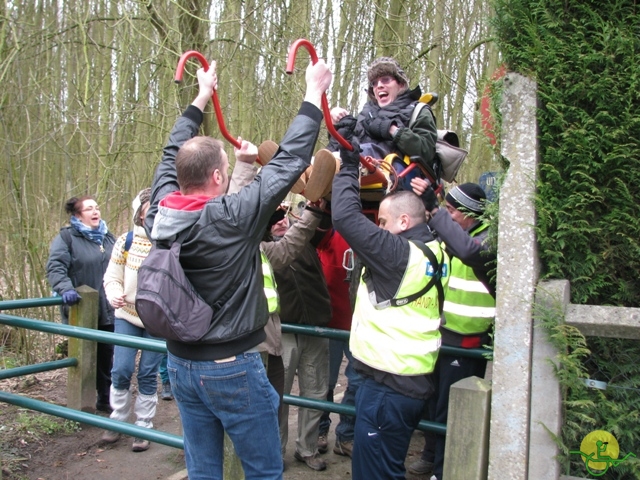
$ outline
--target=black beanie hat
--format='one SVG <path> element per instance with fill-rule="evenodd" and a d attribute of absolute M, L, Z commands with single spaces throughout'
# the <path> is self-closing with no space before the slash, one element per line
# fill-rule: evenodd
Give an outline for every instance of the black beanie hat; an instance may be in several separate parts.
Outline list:
<path fill-rule="evenodd" d="M 273 226 L 284 218 L 287 213 L 288 212 L 284 209 L 278 206 L 278 208 L 272 215 L 267 226 L 267 230 L 270 231 Z"/>
<path fill-rule="evenodd" d="M 485 207 L 486 195 L 483 189 L 478 184 L 472 183 L 465 183 L 455 187 L 446 195 L 445 200 L 458 210 L 467 210 L 479 214 L 483 213 Z"/>

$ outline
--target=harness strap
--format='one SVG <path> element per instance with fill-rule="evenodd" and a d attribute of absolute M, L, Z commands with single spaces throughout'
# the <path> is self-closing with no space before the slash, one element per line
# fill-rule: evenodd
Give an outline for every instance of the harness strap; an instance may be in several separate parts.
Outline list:
<path fill-rule="evenodd" d="M 368 290 L 369 296 L 376 309 L 383 309 L 391 306 L 396 307 L 403 306 L 414 301 L 424 295 L 434 286 L 438 289 L 439 313 L 442 315 L 444 299 L 444 291 L 441 280 L 442 272 L 442 266 L 438 261 L 434 253 L 423 243 L 409 240 L 410 242 L 420 249 L 430 262 L 434 272 L 433 276 L 426 286 L 416 293 L 400 298 L 394 298 L 378 303 L 374 289 L 371 274 L 367 268 L 362 277 Z"/>

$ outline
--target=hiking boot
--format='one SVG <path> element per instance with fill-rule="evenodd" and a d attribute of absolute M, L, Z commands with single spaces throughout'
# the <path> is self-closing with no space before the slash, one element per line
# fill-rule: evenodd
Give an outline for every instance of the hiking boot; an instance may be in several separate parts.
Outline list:
<path fill-rule="evenodd" d="M 113 410 L 110 405 L 109 403 L 102 402 L 98 401 L 96 404 L 96 410 L 110 414 L 114 411 Z"/>
<path fill-rule="evenodd" d="M 301 462 L 304 462 L 307 466 L 313 470 L 318 471 L 322 471 L 326 469 L 326 465 L 325 461 L 319 458 L 317 454 L 306 456 L 301 455 L 297 450 L 294 455 L 295 459 Z"/>
<path fill-rule="evenodd" d="M 308 181 L 304 190 L 304 196 L 312 202 L 318 201 L 329 188 L 332 183 L 336 170 L 337 160 L 330 151 L 325 149 L 321 149 L 316 154 L 313 161 L 312 168 Z"/>
<path fill-rule="evenodd" d="M 132 446 L 132 451 L 135 452 L 140 452 L 148 450 L 150 443 L 148 440 L 135 437 L 133 441 Z"/>
<path fill-rule="evenodd" d="M 417 475 L 426 475 L 432 473 L 433 469 L 433 462 L 427 461 L 422 458 L 410 464 L 407 469 L 411 473 Z"/>
<path fill-rule="evenodd" d="M 317 443 L 318 452 L 321 454 L 327 453 L 328 449 L 327 433 L 323 433 L 319 435 Z"/>
<path fill-rule="evenodd" d="M 274 142 L 270 140 L 265 140 L 258 148 L 258 155 L 259 163 L 263 166 L 267 164 L 273 157 L 278 151 L 279 145 Z"/>
<path fill-rule="evenodd" d="M 338 455 L 352 457 L 353 444 L 353 440 L 349 440 L 341 441 L 337 440 L 333 449 L 333 452 Z"/>
<path fill-rule="evenodd" d="M 172 393 L 171 386 L 169 382 L 166 382 L 162 384 L 161 396 L 162 400 L 170 401 L 174 398 Z"/>
<path fill-rule="evenodd" d="M 105 443 L 109 443 L 109 444 L 117 442 L 119 439 L 121 434 L 115 431 L 107 430 L 102 434 L 101 441 Z"/>
<path fill-rule="evenodd" d="M 303 194 L 308 180 L 312 170 L 312 166 L 309 166 L 302 174 L 296 182 L 291 188 L 291 192 L 295 194 Z"/>

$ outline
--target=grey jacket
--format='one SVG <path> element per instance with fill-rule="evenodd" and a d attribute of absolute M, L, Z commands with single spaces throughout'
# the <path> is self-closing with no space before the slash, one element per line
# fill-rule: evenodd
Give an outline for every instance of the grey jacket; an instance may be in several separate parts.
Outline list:
<path fill-rule="evenodd" d="M 61 231 L 67 229 L 70 235 L 71 243 L 70 248 L 59 233 L 51 243 L 49 256 L 46 266 L 47 280 L 56 294 L 60 295 L 66 291 L 84 285 L 91 287 L 99 292 L 99 302 L 98 325 L 114 325 L 114 311 L 106 298 L 103 283 L 103 277 L 109 263 L 115 239 L 111 233 L 107 233 L 104 238 L 102 252 L 99 245 L 87 239 L 73 227 L 64 227 Z M 61 311 L 64 323 L 68 323 L 68 307 L 63 305 Z"/>
<path fill-rule="evenodd" d="M 181 145 L 197 133 L 203 118 L 202 111 L 191 105 L 176 122 L 164 151 L 163 158 L 156 171 L 152 187 L 151 205 L 144 223 L 152 241 L 173 241 L 181 231 L 190 230 L 182 245 L 180 260 L 186 274 L 195 288 L 214 311 L 210 328 L 201 342 L 189 344 L 167 341 L 167 348 L 173 355 L 194 360 L 215 360 L 229 357 L 254 348 L 265 339 L 264 327 L 268 319 L 268 308 L 263 289 L 263 281 L 259 246 L 270 217 L 310 162 L 322 118 L 322 112 L 315 106 L 305 102 L 282 140 L 277 154 L 261 171 L 253 182 L 235 194 L 224 195 L 208 200 L 201 210 L 174 209 L 167 206 L 166 197 L 179 190 L 175 166 L 175 157 Z"/>

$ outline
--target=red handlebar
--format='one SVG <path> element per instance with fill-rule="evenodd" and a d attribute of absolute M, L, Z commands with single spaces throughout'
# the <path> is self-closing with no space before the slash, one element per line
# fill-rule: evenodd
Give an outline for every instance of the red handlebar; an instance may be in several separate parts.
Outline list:
<path fill-rule="evenodd" d="M 217 90 L 213 90 L 212 99 L 219 128 L 223 136 L 234 146 L 239 149 L 241 148 L 240 142 L 230 134 L 226 128 L 222 112 L 216 91 Z M 207 71 L 209 67 L 208 62 L 202 54 L 196 51 L 193 50 L 185 52 L 180 58 L 176 70 L 174 81 L 177 83 L 181 83 L 186 62 L 190 57 L 196 57 L 201 64 L 205 71 Z"/>
<path fill-rule="evenodd" d="M 289 48 L 286 71 L 287 74 L 292 74 L 294 69 L 295 62 L 297 51 L 300 47 L 305 47 L 309 53 L 313 64 L 317 64 L 318 58 L 315 49 L 311 43 L 305 39 L 299 39 L 294 41 Z M 343 147 L 353 152 L 353 146 L 337 132 L 332 121 L 326 93 L 323 93 L 322 98 L 322 108 L 328 131 Z M 369 172 L 373 172 L 376 169 L 372 162 L 368 161 L 365 157 L 360 156 L 361 163 L 366 167 Z"/>

